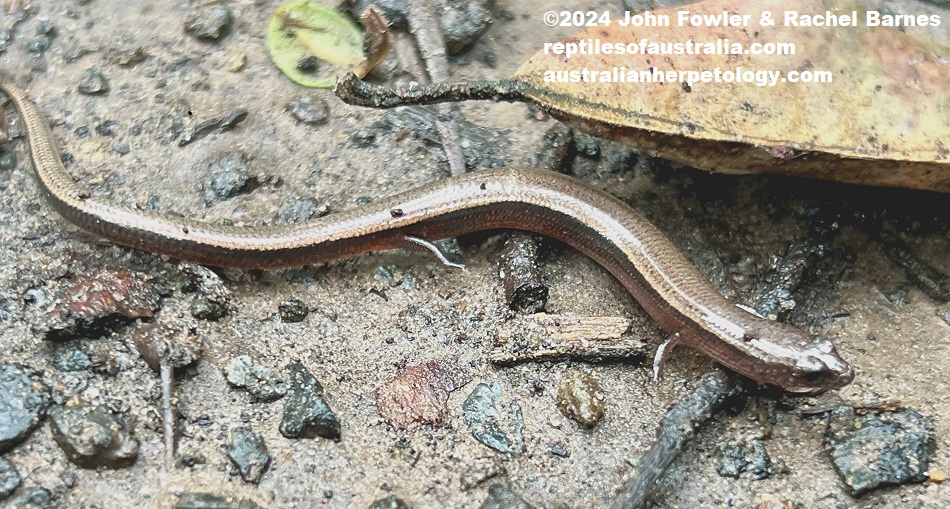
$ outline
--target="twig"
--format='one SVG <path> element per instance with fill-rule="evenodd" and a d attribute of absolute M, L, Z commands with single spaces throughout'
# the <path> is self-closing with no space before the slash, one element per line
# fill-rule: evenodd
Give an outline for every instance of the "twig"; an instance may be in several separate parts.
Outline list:
<path fill-rule="evenodd" d="M 162 393 L 162 406 L 163 428 L 165 451 L 165 469 L 170 470 L 175 466 L 176 446 L 175 434 L 176 424 L 176 415 L 175 408 L 172 402 L 172 395 L 174 388 L 174 375 L 172 367 L 168 361 L 167 356 L 162 356 L 160 363 L 160 374 Z"/>
<path fill-rule="evenodd" d="M 439 16 L 434 9 L 434 3 L 429 0 L 408 0 L 408 20 L 411 31 L 416 38 L 420 53 L 428 71 L 429 79 L 433 82 L 443 82 L 449 80 L 449 70 L 446 55 L 446 47 Z M 437 106 L 436 129 L 442 140 L 443 150 L 446 156 L 453 176 L 462 175 L 466 170 L 464 156 L 459 140 L 458 127 L 454 119 L 451 105 L 442 103 Z"/>
<path fill-rule="evenodd" d="M 525 313 L 536 313 L 544 310 L 550 289 L 543 280 L 537 260 L 541 242 L 538 236 L 520 231 L 515 231 L 508 234 L 500 257 L 502 262 L 501 272 L 503 276 L 506 301 L 510 309 Z M 534 157 L 533 166 L 561 172 L 569 169 L 576 154 L 576 147 L 571 129 L 558 122 L 545 133 L 544 141 Z"/>
<path fill-rule="evenodd" d="M 539 313 L 511 320 L 499 329 L 490 357 L 492 362 L 498 364 L 511 364 L 532 360 L 569 358 L 590 361 L 600 361 L 608 359 L 645 359 L 647 347 L 641 340 L 624 336 L 630 328 L 630 320 L 622 317 L 585 317 Z"/>
<path fill-rule="evenodd" d="M 644 507 L 655 488 L 658 481 L 683 450 L 685 445 L 708 419 L 730 399 L 742 394 L 742 388 L 736 377 L 722 368 L 717 366 L 704 376 L 695 390 L 677 403 L 665 416 L 657 432 L 657 440 L 648 452 L 642 456 L 637 466 L 635 475 L 623 486 L 611 505 L 611 509 L 637 509 Z"/>
<path fill-rule="evenodd" d="M 515 231 L 507 234 L 502 251 L 499 256 L 501 264 L 501 271 L 507 305 L 511 310 L 527 313 L 537 313 L 543 311 L 546 305 L 549 292 L 548 286 L 543 282 L 538 264 L 538 252 L 540 245 L 540 240 L 535 235 L 521 231 Z"/>
<path fill-rule="evenodd" d="M 369 84 L 350 74 L 337 82 L 334 90 L 337 96 L 346 103 L 359 106 L 379 108 L 390 108 L 398 106 L 433 104 L 445 102 L 457 102 L 471 100 L 512 101 L 513 102 L 530 100 L 524 95 L 525 83 L 516 80 L 478 81 L 459 83 L 437 83 L 421 86 L 388 88 Z"/>
<path fill-rule="evenodd" d="M 914 286 L 933 299 L 942 302 L 950 301 L 950 291 L 945 286 L 950 278 L 947 274 L 943 273 L 918 259 L 911 251 L 908 245 L 896 234 L 890 231 L 884 225 L 882 220 L 878 224 L 874 225 L 869 224 L 865 226 L 865 231 L 878 242 L 886 256 L 902 270 L 907 278 Z"/>

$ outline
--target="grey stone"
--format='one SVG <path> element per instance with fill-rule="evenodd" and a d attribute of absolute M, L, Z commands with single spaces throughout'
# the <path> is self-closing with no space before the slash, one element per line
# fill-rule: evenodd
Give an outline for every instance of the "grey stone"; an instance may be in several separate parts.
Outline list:
<path fill-rule="evenodd" d="M 70 461 L 84 468 L 95 468 L 99 467 L 120 468 L 132 465 L 137 459 L 139 443 L 125 426 L 105 407 L 78 406 L 72 407 L 56 406 L 50 412 L 50 428 L 54 439 L 62 449 Z"/>
<path fill-rule="evenodd" d="M 226 446 L 228 457 L 237 468 L 242 478 L 246 482 L 255 484 L 259 483 L 263 475 L 270 466 L 271 460 L 263 438 L 247 428 L 238 428 L 230 432 Z"/>
<path fill-rule="evenodd" d="M 8 451 L 25 439 L 29 434 L 40 422 L 45 415 L 50 403 L 50 390 L 39 378 L 38 374 L 30 367 L 13 364 L 0 364 L 0 453 Z"/>
<path fill-rule="evenodd" d="M 279 429 L 282 435 L 288 438 L 310 438 L 321 437 L 331 439 L 340 439 L 340 424 L 336 416 L 325 400 L 323 387 L 317 379 L 299 362 L 295 362 L 289 367 L 290 375 L 290 388 L 284 402 L 284 413 Z"/>
<path fill-rule="evenodd" d="M 927 473 L 935 440 L 934 425 L 932 419 L 910 409 L 904 409 L 893 412 L 877 412 L 859 416 L 852 407 L 844 406 L 831 412 L 825 437 L 833 463 L 840 476 L 856 497 L 880 486 L 922 481 L 928 478 Z"/>

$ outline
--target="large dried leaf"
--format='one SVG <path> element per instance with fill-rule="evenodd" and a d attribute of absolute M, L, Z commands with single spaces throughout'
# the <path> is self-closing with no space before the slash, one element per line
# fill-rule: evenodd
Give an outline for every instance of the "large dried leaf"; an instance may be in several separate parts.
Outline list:
<path fill-rule="evenodd" d="M 576 55 L 566 60 L 563 55 L 538 53 L 521 67 L 515 76 L 526 85 L 528 97 L 548 107 L 561 119 L 595 135 L 618 140 L 691 166 L 723 173 L 782 173 L 849 182 L 950 191 L 950 50 L 929 39 L 927 29 L 866 28 L 865 9 L 849 1 L 809 0 L 794 3 L 772 0 L 740 3 L 735 0 L 714 0 L 655 12 L 670 15 L 671 27 L 643 28 L 612 26 L 591 28 L 561 42 L 595 40 L 614 43 L 709 41 L 725 39 L 742 44 L 792 42 L 797 47 L 795 55 Z M 613 66 L 627 70 L 732 70 L 736 69 L 789 71 L 832 70 L 834 83 L 779 83 L 773 87 L 744 83 L 641 83 L 546 83 L 544 72 L 554 70 L 612 70 Z M 829 28 L 784 27 L 780 17 L 786 9 L 815 15 L 829 10 L 840 15 L 857 11 L 858 26 Z M 749 27 L 678 27 L 676 10 L 687 10 L 694 14 L 751 14 Z M 762 28 L 758 23 L 762 11 L 771 11 L 779 21 L 774 28 Z M 946 30 L 950 16 L 943 16 L 942 25 L 931 30 Z"/>

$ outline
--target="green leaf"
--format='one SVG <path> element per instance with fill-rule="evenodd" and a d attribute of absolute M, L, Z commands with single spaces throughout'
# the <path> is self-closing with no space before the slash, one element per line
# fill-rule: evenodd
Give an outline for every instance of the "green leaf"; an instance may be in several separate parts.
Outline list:
<path fill-rule="evenodd" d="M 363 33 L 356 23 L 336 10 L 311 2 L 297 2 L 278 7 L 270 18 L 266 35 L 266 41 L 270 55 L 276 66 L 295 83 L 313 88 L 329 88 L 333 86 L 338 76 L 350 72 L 363 61 Z M 312 57 L 316 57 L 316 68 L 311 70 L 302 69 L 298 64 Z"/>

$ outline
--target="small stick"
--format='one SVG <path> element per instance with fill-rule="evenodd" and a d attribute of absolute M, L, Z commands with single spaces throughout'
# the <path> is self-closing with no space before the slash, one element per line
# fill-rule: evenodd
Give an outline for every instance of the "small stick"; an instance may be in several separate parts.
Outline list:
<path fill-rule="evenodd" d="M 436 83 L 429 85 L 390 88 L 368 84 L 351 73 L 338 81 L 334 89 L 337 96 L 346 103 L 359 106 L 379 108 L 390 108 L 398 106 L 431 104 L 472 100 L 508 101 L 513 102 L 530 100 L 524 94 L 525 83 L 515 80 L 485 81 L 476 81 L 460 83 Z"/>
<path fill-rule="evenodd" d="M 569 358 L 594 362 L 610 359 L 645 359 L 647 346 L 639 339 L 626 337 L 631 321 L 623 317 L 586 317 L 538 313 L 518 318 L 510 321 L 500 328 L 489 356 L 491 362 L 498 364 L 511 364 L 533 360 L 545 360 Z"/>
<path fill-rule="evenodd" d="M 525 313 L 535 313 L 542 312 L 545 308 L 549 293 L 549 288 L 543 281 L 538 263 L 538 254 L 540 243 L 539 238 L 532 234 L 522 231 L 514 231 L 507 234 L 500 256 L 501 266 L 500 270 L 504 285 L 505 298 L 509 309 Z"/>
<path fill-rule="evenodd" d="M 446 54 L 446 47 L 440 20 L 430 0 L 408 0 L 408 20 L 411 31 L 416 38 L 420 53 L 428 71 L 429 79 L 433 82 L 443 82 L 449 80 L 449 69 Z M 442 103 L 437 106 L 436 129 L 442 141 L 443 150 L 447 158 L 452 176 L 457 176 L 465 173 L 466 169 L 463 153 L 459 139 L 458 126 L 454 119 L 451 105 Z"/>
<path fill-rule="evenodd" d="M 950 277 L 922 261 L 915 256 L 909 246 L 895 233 L 891 232 L 881 221 L 876 225 L 866 224 L 865 231 L 877 241 L 885 255 L 902 270 L 907 278 L 914 286 L 934 300 L 941 302 L 950 302 L 950 291 L 945 286 Z"/>
<path fill-rule="evenodd" d="M 162 405 L 163 427 L 165 454 L 165 469 L 170 470 L 175 466 L 176 446 L 175 434 L 176 424 L 176 415 L 175 408 L 172 402 L 172 395 L 174 388 L 174 375 L 172 367 L 168 362 L 167 355 L 163 355 L 160 360 L 160 374 L 162 394 Z"/>
<path fill-rule="evenodd" d="M 538 257 L 541 241 L 538 236 L 522 231 L 515 231 L 508 234 L 500 257 L 502 262 L 501 271 L 503 277 L 506 301 L 510 309 L 524 313 L 533 313 L 542 312 L 545 308 L 549 292 L 549 288 L 543 280 L 538 262 Z M 544 142 L 534 157 L 533 166 L 561 172 L 569 169 L 576 154 L 576 147 L 571 129 L 558 122 L 545 133 Z"/>
<path fill-rule="evenodd" d="M 695 390 L 677 403 L 665 416 L 657 432 L 657 440 L 648 452 L 642 456 L 631 479 L 623 486 L 611 505 L 611 509 L 638 509 L 645 506 L 656 486 L 657 482 L 683 450 L 685 445 L 708 419 L 729 400 L 740 395 L 743 391 L 736 377 L 717 365 L 703 377 Z"/>

